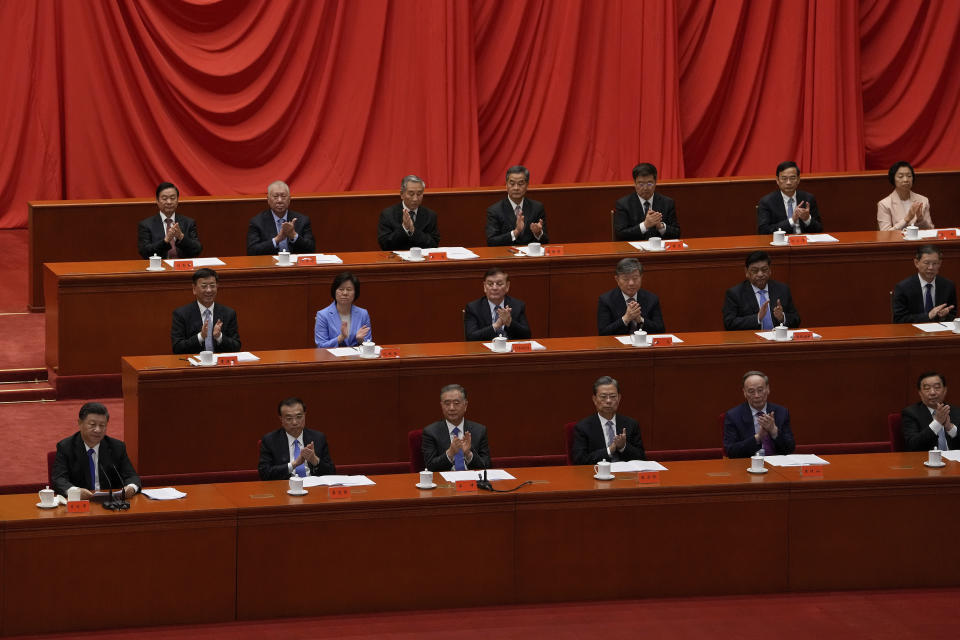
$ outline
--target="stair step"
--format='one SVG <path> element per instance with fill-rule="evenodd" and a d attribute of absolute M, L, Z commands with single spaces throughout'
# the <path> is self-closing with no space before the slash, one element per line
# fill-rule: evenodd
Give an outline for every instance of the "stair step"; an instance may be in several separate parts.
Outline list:
<path fill-rule="evenodd" d="M 8 383 L 0 385 L 0 403 L 16 403 L 29 402 L 52 401 L 56 400 L 56 391 L 52 385 L 45 381 L 40 382 L 30 382 Z"/>
<path fill-rule="evenodd" d="M 0 385 L 5 385 L 9 383 L 44 381 L 48 380 L 48 372 L 46 368 L 19 368 L 17 369 L 0 369 Z"/>

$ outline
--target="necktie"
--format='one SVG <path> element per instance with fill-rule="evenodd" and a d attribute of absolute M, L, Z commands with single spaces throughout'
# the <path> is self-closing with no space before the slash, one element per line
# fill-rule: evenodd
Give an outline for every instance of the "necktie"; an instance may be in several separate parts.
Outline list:
<path fill-rule="evenodd" d="M 176 240 L 171 240 L 170 244 L 171 248 L 167 254 L 167 258 L 175 258 L 179 255 L 176 246 Z M 170 228 L 173 223 L 172 217 L 166 217 L 165 220 L 166 230 L 168 233 Z"/>
<path fill-rule="evenodd" d="M 932 283 L 928 283 L 924 285 L 925 291 L 925 296 L 924 309 L 925 313 L 929 314 L 934 307 L 932 293 Z"/>
<path fill-rule="evenodd" d="M 761 442 L 765 455 L 772 455 L 775 451 L 772 440 L 767 431 L 765 430 L 761 430 Z M 763 414 L 761 411 L 757 411 L 755 414 L 758 420 Z"/>
<path fill-rule="evenodd" d="M 464 459 L 464 455 L 462 450 L 458 450 L 455 455 L 454 462 L 454 469 L 458 471 L 462 471 L 466 470 Z M 460 434 L 460 431 L 458 427 L 455 427 L 451 432 L 454 437 L 458 438 Z"/>
<path fill-rule="evenodd" d="M 96 465 L 94 457 L 95 453 L 94 449 L 88 449 L 87 453 L 89 462 L 90 484 L 90 490 L 95 492 L 96 488 L 97 475 L 96 472 Z"/>
<path fill-rule="evenodd" d="M 212 314 L 209 308 L 204 310 L 203 315 L 203 319 L 207 326 L 207 334 L 204 343 L 204 350 L 210 351 L 214 351 L 213 325 L 212 318 Z"/>
<path fill-rule="evenodd" d="M 495 307 L 492 311 L 492 323 L 495 323 L 498 319 L 498 315 L 497 310 L 503 308 L 502 305 Z M 502 326 L 496 333 L 499 337 L 504 335 L 504 330 Z"/>
<path fill-rule="evenodd" d="M 799 222 L 794 225 L 792 220 L 794 209 L 794 199 L 789 197 L 787 204 L 787 218 L 791 225 L 793 225 L 795 233 L 800 233 L 800 227 Z"/>
<path fill-rule="evenodd" d="M 611 420 L 607 420 L 605 424 L 606 429 L 607 433 L 607 437 L 610 444 L 613 444 L 616 435 L 615 431 L 614 424 Z M 609 444 L 608 447 L 609 450 Z"/>
<path fill-rule="evenodd" d="M 632 333 L 639 329 L 639 323 L 635 320 L 631 320 L 628 326 L 629 331 Z M 627 300 L 627 306 L 632 301 L 636 302 L 635 297 L 632 297 Z"/>
<path fill-rule="evenodd" d="M 938 438 L 938 448 L 942 451 L 946 451 L 949 449 L 946 437 L 946 430 L 944 427 L 940 432 Z"/>
<path fill-rule="evenodd" d="M 288 250 L 288 244 L 286 236 L 278 243 L 278 249 L 284 251 Z M 282 231 L 282 226 L 286 221 L 285 217 L 277 220 L 277 230 L 278 234 Z"/>
<path fill-rule="evenodd" d="M 643 206 L 644 216 L 645 216 L 649 213 L 650 203 L 649 201 L 645 201 L 643 202 Z"/>
<path fill-rule="evenodd" d="M 761 328 L 764 330 L 771 330 L 773 327 L 771 310 L 768 304 L 766 312 L 762 317 L 761 322 Z M 762 306 L 767 300 L 767 294 L 765 290 L 759 290 L 758 295 L 760 299 L 759 305 Z"/>
<path fill-rule="evenodd" d="M 410 210 L 409 213 L 411 220 L 411 221 L 415 226 L 416 216 L 416 211 Z"/>
<path fill-rule="evenodd" d="M 299 466 L 295 467 L 294 471 L 297 476 L 304 477 L 306 476 L 306 470 L 304 464 L 300 464 Z M 294 440 L 294 453 L 293 451 L 294 458 L 294 462 L 300 455 L 301 449 L 300 445 L 299 440 Z"/>

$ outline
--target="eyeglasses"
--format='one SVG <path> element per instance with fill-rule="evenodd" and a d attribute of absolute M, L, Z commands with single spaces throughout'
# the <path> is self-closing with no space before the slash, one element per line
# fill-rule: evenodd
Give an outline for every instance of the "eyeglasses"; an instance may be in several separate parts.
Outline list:
<path fill-rule="evenodd" d="M 789 176 L 781 174 L 782 175 L 778 176 L 778 180 L 782 182 L 794 182 L 799 180 L 799 176 Z"/>
<path fill-rule="evenodd" d="M 640 187 L 644 187 L 649 188 L 653 187 L 657 183 L 653 182 L 636 182 L 635 184 Z"/>

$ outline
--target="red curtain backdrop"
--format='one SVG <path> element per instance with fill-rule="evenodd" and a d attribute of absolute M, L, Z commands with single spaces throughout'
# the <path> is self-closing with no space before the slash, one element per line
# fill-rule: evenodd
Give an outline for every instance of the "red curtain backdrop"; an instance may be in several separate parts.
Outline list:
<path fill-rule="evenodd" d="M 0 24 L 9 36 L 0 56 L 5 92 L 0 98 L 0 228 L 26 226 L 26 201 L 40 199 L 150 196 L 161 179 L 178 183 L 184 195 L 259 193 L 274 179 L 288 180 L 295 193 L 360 189 L 398 189 L 401 176 L 417 172 L 432 187 L 502 184 L 505 167 L 520 162 L 531 168 L 534 183 L 627 180 L 636 161 L 653 161 L 664 178 L 770 174 L 778 161 L 795 158 L 805 173 L 885 168 L 900 158 L 926 168 L 960 166 L 957 114 L 960 109 L 960 75 L 953 71 L 960 52 L 960 4 L 954 0 L 315 0 L 0 0 Z"/>

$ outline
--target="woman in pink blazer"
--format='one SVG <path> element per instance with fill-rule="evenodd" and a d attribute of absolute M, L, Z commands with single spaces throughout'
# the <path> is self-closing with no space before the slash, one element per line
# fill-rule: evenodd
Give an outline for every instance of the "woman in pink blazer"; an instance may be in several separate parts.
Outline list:
<path fill-rule="evenodd" d="M 922 229 L 933 229 L 934 225 L 931 217 L 929 201 L 926 197 L 912 192 L 914 176 L 914 171 L 911 165 L 903 160 L 894 164 L 890 169 L 888 173 L 889 180 L 896 189 L 891 194 L 878 202 L 877 215 L 878 230 L 900 230 L 909 225 L 914 225 Z"/>

